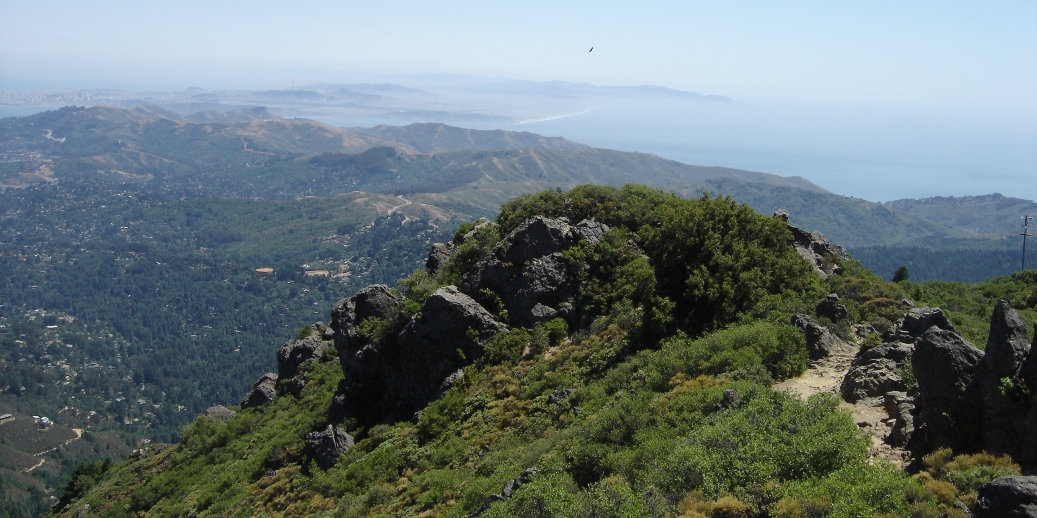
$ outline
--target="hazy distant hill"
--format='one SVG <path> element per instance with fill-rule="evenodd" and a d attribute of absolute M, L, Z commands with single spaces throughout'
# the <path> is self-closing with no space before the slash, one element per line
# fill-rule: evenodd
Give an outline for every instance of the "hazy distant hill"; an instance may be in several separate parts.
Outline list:
<path fill-rule="evenodd" d="M 780 208 L 791 212 L 793 222 L 805 228 L 820 230 L 836 242 L 851 249 L 872 246 L 933 244 L 936 240 L 982 238 L 979 247 L 1015 234 L 1010 227 L 1024 211 L 1037 214 L 1033 203 L 996 195 L 967 198 L 937 198 L 881 204 L 831 193 L 803 179 L 720 167 L 692 166 L 652 155 L 600 149 L 525 132 L 471 130 L 440 124 L 417 124 L 346 130 L 303 119 L 280 120 L 264 109 L 246 109 L 221 115 L 208 112 L 186 117 L 153 107 L 130 110 L 110 107 L 67 108 L 26 117 L 0 120 L 0 186 L 20 186 L 87 177 L 114 184 L 132 182 L 208 196 L 263 197 L 321 196 L 358 190 L 398 194 L 435 193 L 442 202 L 475 215 L 489 215 L 499 203 L 524 192 L 589 183 L 616 185 L 635 182 L 695 197 L 704 192 L 732 196 L 766 214 Z M 226 120 L 197 123 L 191 120 Z"/>
<path fill-rule="evenodd" d="M 907 199 L 888 202 L 883 205 L 899 212 L 928 219 L 939 225 L 970 234 L 983 237 L 1012 235 L 1022 233 L 1022 215 L 1037 217 L 1037 204 L 1033 201 L 1009 197 L 996 193 L 987 195 L 956 197 L 936 197 L 921 199 Z M 1031 229 L 1036 226 L 1031 222 Z"/>
<path fill-rule="evenodd" d="M 355 128 L 356 132 L 390 141 L 407 144 L 420 151 L 428 153 L 446 151 L 483 151 L 534 147 L 541 148 L 576 149 L 589 147 L 558 137 L 545 137 L 529 132 L 515 132 L 499 130 L 473 130 L 435 123 L 415 123 L 405 126 L 396 126 L 380 125 L 369 129 Z"/>

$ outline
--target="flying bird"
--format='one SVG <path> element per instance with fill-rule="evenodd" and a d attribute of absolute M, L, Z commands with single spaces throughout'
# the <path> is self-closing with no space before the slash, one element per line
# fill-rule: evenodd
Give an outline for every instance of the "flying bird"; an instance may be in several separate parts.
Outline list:
<path fill-rule="evenodd" d="M 592 52 L 594 49 L 593 45 L 588 51 L 588 52 Z"/>

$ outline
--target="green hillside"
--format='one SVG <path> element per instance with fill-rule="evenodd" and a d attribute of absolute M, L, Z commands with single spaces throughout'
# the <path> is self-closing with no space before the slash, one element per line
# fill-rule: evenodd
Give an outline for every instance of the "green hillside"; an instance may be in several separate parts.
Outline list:
<path fill-rule="evenodd" d="M 833 330 L 863 323 L 883 330 L 909 306 L 895 301 L 907 296 L 945 298 L 943 286 L 887 284 L 851 262 L 826 255 L 823 261 L 842 270 L 823 281 L 789 245 L 792 233 L 779 219 L 764 217 L 727 198 L 682 199 L 635 185 L 620 189 L 586 186 L 568 192 L 547 191 L 508 202 L 493 222 L 461 226 L 447 261 L 400 281 L 396 311 L 370 301 L 385 316 L 353 321 L 345 301 L 334 309 L 330 334 L 301 336 L 288 345 L 325 344 L 313 362 L 300 364 L 304 383 L 293 395 L 282 377 L 276 398 L 269 404 L 202 415 L 184 429 L 177 445 L 145 447 L 130 462 L 85 467 L 67 487 L 62 516 L 873 516 L 959 516 L 956 502 L 975 503 L 977 487 L 997 476 L 1020 471 L 1009 458 L 938 451 L 919 460 L 925 471 L 912 476 L 891 464 L 870 459 L 869 441 L 834 395 L 821 393 L 805 400 L 772 388 L 775 381 L 796 377 L 809 366 L 804 336 L 789 323 L 793 314 L 807 312 L 827 293 L 836 292 L 847 305 L 847 318 L 831 322 Z M 447 337 L 443 349 L 407 357 L 411 339 L 438 341 L 413 330 L 450 324 L 421 318 L 448 283 L 478 289 L 481 272 L 548 268 L 545 257 L 568 275 L 549 279 L 573 304 L 565 314 L 522 327 L 522 274 L 491 282 L 475 294 L 485 307 L 483 318 L 511 324 L 483 342 L 478 327 Z M 370 377 L 374 368 L 407 370 L 412 361 L 417 373 L 444 363 L 464 365 L 439 394 L 420 403 L 421 379 Z M 1033 316 L 1032 278 L 1014 277 L 976 288 L 988 297 L 1002 293 Z M 315 432 L 336 427 L 351 436 L 347 450 L 326 463 L 309 442 Z M 539 257 L 530 251 L 545 245 L 528 236 L 551 236 L 587 218 L 598 223 L 580 227 L 587 237 Z M 401 418 L 393 403 L 418 406 L 412 418 Z"/>
<path fill-rule="evenodd" d="M 53 495 L 80 461 L 122 457 L 142 440 L 176 441 L 182 426 L 212 404 L 236 405 L 257 375 L 276 364 L 271 352 L 294 331 L 327 315 L 336 301 L 373 282 L 391 283 L 424 264 L 431 243 L 447 241 L 459 222 L 494 216 L 504 202 L 541 189 L 567 189 L 587 183 L 621 186 L 634 181 L 696 200 L 703 194 L 729 196 L 765 215 L 784 208 L 798 227 L 820 230 L 884 278 L 906 265 L 914 282 L 941 278 L 983 280 L 1016 270 L 1015 241 L 937 223 L 939 212 L 955 204 L 940 202 L 924 213 L 831 194 L 802 179 L 717 167 L 691 166 L 649 155 L 600 149 L 527 133 L 471 130 L 436 124 L 345 130 L 302 119 L 281 120 L 260 108 L 182 116 L 152 106 L 129 110 L 100 107 L 64 109 L 0 121 L 0 300 L 0 405 L 22 415 L 48 415 L 65 427 L 84 429 L 83 438 L 46 455 L 43 467 L 29 471 L 16 460 L 32 453 L 10 446 L 13 469 L 0 473 L 5 491 L 31 502 L 25 480 L 31 480 L 35 491 Z M 1014 199 L 997 199 L 997 218 L 1021 206 Z M 970 224 L 979 224 L 983 210 L 970 210 Z"/>

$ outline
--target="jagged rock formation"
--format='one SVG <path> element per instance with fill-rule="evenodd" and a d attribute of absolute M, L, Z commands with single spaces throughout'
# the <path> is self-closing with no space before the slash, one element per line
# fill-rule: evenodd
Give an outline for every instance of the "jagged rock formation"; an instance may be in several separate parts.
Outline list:
<path fill-rule="evenodd" d="M 429 297 L 396 338 L 399 356 L 390 375 L 399 380 L 387 386 L 387 397 L 396 403 L 395 408 L 390 414 L 399 417 L 408 416 L 449 388 L 449 380 L 452 374 L 481 357 L 486 343 L 495 335 L 506 330 L 507 326 L 499 321 L 476 301 L 453 286 L 448 286 L 439 289 Z"/>
<path fill-rule="evenodd" d="M 906 448 L 914 434 L 916 415 L 915 411 L 916 387 L 911 387 L 910 392 L 890 391 L 883 395 L 883 406 L 887 413 L 893 420 L 889 433 L 885 440 L 888 444 L 900 448 Z"/>
<path fill-rule="evenodd" d="M 289 340 L 277 352 L 279 378 L 284 379 L 290 378 L 298 374 L 302 366 L 319 360 L 327 348 L 333 345 L 331 341 L 331 331 L 322 322 L 313 324 L 311 334 L 305 337 Z"/>
<path fill-rule="evenodd" d="M 307 336 L 290 340 L 283 345 L 277 352 L 278 364 L 278 379 L 281 380 L 282 392 L 291 393 L 298 398 L 307 381 L 301 371 L 303 366 L 320 360 L 326 350 L 332 347 L 332 331 L 320 322 L 313 324 L 311 333 Z"/>
<path fill-rule="evenodd" d="M 949 331 L 953 333 L 958 333 L 940 308 L 928 307 L 910 309 L 897 324 L 883 335 L 884 340 L 888 342 L 901 342 L 912 343 L 932 327 Z"/>
<path fill-rule="evenodd" d="M 490 223 L 486 218 L 480 218 L 473 228 L 461 236 L 455 236 L 455 241 L 448 243 L 434 243 L 431 248 L 427 257 L 425 265 L 426 270 L 430 273 L 435 273 L 450 262 L 457 251 L 457 242 L 462 242 L 470 238 Z"/>
<path fill-rule="evenodd" d="M 912 361 L 913 371 L 919 386 L 919 400 L 921 424 L 919 432 L 923 432 L 922 451 L 930 451 L 943 445 L 957 451 L 974 451 L 981 446 L 982 408 L 974 382 L 975 370 L 984 354 L 955 332 L 931 327 L 916 343 Z"/>
<path fill-rule="evenodd" d="M 876 347 L 859 351 L 841 384 L 840 391 L 844 399 L 850 402 L 857 402 L 867 398 L 884 397 L 890 392 L 905 392 L 908 388 L 904 379 L 906 371 L 906 362 L 913 356 L 914 344 L 930 327 L 953 330 L 947 318 L 939 308 L 924 307 L 926 308 L 913 308 L 892 328 L 884 334 L 886 341 Z M 899 412 L 895 414 L 891 412 L 891 417 L 896 417 Z M 900 422 L 901 429 L 907 425 Z M 896 401 L 905 401 L 902 397 Z"/>
<path fill-rule="evenodd" d="M 992 315 L 988 340 L 984 356 L 975 375 L 980 389 L 984 410 L 983 441 L 987 448 L 999 452 L 1017 452 L 1018 445 L 1037 432 L 1036 423 L 1027 424 L 1028 411 L 1031 403 L 1020 388 L 1027 383 L 1020 376 L 1024 362 L 1031 349 L 1024 324 L 1015 310 L 1005 300 L 999 300 L 996 304 Z"/>
<path fill-rule="evenodd" d="M 262 375 L 255 383 L 252 390 L 245 396 L 240 405 L 242 409 L 257 407 L 269 403 L 277 397 L 276 386 L 278 378 L 276 374 L 269 372 Z"/>
<path fill-rule="evenodd" d="M 981 351 L 959 335 L 940 308 L 911 308 L 895 327 L 884 333 L 884 344 L 859 352 L 842 382 L 839 390 L 846 401 L 853 402 L 882 396 L 885 409 L 893 422 L 886 441 L 892 445 L 909 447 L 917 457 L 940 447 L 949 447 L 958 452 L 985 451 L 1008 454 L 1023 464 L 1037 462 L 1037 425 L 1034 409 L 1037 404 L 1032 388 L 1037 386 L 1037 370 L 1029 366 L 1037 363 L 1027 338 L 1025 325 L 1006 301 L 999 301 L 993 312 L 986 352 Z M 909 387 L 904 378 L 908 362 L 918 387 Z"/>
<path fill-rule="evenodd" d="M 918 384 L 919 396 L 917 402 L 919 422 L 913 448 L 916 452 L 923 453 L 942 446 L 965 452 L 983 450 L 997 454 L 1008 454 L 1022 464 L 1037 463 L 1037 421 L 1033 417 L 1037 398 L 1024 388 L 1037 385 L 1037 374 L 1026 368 L 1035 356 L 1026 336 L 1026 330 L 1016 311 L 1004 301 L 998 301 L 991 318 L 990 333 L 986 351 L 980 351 L 952 330 L 941 329 L 939 325 L 949 326 L 944 317 L 929 313 L 910 322 L 907 327 L 917 330 L 926 322 L 934 324 L 915 343 L 912 365 Z"/>
<path fill-rule="evenodd" d="M 444 383 L 453 373 L 479 358 L 487 341 L 507 327 L 473 299 L 451 286 L 440 288 L 425 301 L 418 312 L 395 335 L 386 337 L 378 345 L 364 333 L 364 322 L 389 324 L 399 316 L 404 299 L 401 295 L 381 284 L 364 289 L 336 306 L 332 314 L 331 326 L 345 377 L 336 395 L 331 414 L 338 417 L 350 416 L 365 422 L 409 418 L 411 414 L 442 393 Z"/>
<path fill-rule="evenodd" d="M 977 494 L 977 500 L 974 510 L 974 517 L 979 518 L 1023 518 L 1037 516 L 1037 476 L 1003 476 L 979 487 Z"/>
<path fill-rule="evenodd" d="M 526 327 L 557 317 L 563 317 L 573 326 L 580 316 L 574 311 L 578 286 L 575 281 L 578 277 L 562 253 L 581 241 L 595 244 L 609 228 L 605 224 L 585 220 L 573 226 L 565 220 L 539 216 L 526 221 L 504 238 L 505 246 L 475 265 L 471 271 L 465 273 L 459 286 L 462 292 L 479 299 L 487 289 L 496 294 L 506 307 L 509 325 Z"/>
<path fill-rule="evenodd" d="M 827 280 L 827 276 L 840 272 L 839 262 L 853 260 L 842 247 L 832 244 L 819 232 L 809 232 L 788 223 L 789 219 L 789 214 L 786 210 L 780 209 L 774 212 L 774 217 L 784 221 L 793 236 L 793 245 L 797 252 L 814 266 L 815 271 L 823 278 Z"/>
<path fill-rule="evenodd" d="M 337 462 L 340 456 L 348 451 L 354 444 L 354 438 L 342 429 L 329 424 L 324 430 L 308 433 L 305 437 L 306 451 L 316 462 L 321 469 L 327 470 Z"/>

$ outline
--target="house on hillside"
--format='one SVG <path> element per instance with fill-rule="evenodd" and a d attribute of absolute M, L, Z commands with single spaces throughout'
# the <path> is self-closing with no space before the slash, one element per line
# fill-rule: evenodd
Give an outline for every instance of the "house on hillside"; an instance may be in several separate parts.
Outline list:
<path fill-rule="evenodd" d="M 0 424 L 5 424 L 3 423 L 11 422 L 15 420 L 15 418 L 12 414 L 8 413 L 4 413 L 6 414 L 0 414 Z"/>

